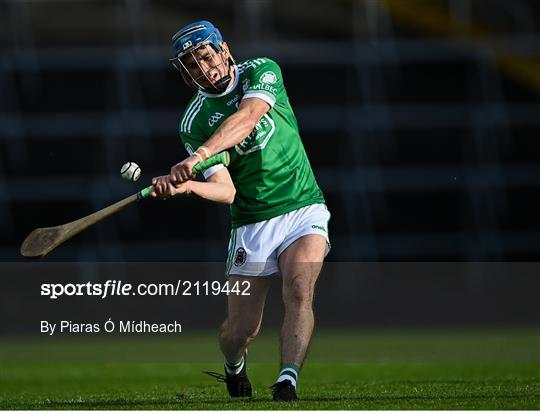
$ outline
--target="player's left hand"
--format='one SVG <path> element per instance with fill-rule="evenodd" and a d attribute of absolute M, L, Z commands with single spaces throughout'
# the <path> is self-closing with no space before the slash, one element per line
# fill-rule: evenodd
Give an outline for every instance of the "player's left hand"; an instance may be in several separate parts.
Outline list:
<path fill-rule="evenodd" d="M 192 170 L 195 165 L 200 162 L 199 156 L 192 155 L 181 162 L 173 166 L 171 169 L 169 177 L 172 184 L 175 185 L 185 182 L 185 181 L 193 179 L 194 177 Z"/>
<path fill-rule="evenodd" d="M 169 179 L 169 175 L 163 175 L 165 176 L 160 176 L 152 178 L 153 189 L 150 194 L 151 197 L 156 197 L 165 200 L 175 195 L 176 193 L 176 189 L 174 185 L 172 185 Z"/>

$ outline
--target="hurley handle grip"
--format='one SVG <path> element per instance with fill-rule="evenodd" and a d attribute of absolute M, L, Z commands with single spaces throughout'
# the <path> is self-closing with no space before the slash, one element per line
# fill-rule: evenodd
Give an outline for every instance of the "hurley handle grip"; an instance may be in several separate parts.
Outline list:
<path fill-rule="evenodd" d="M 202 162 L 198 163 L 193 167 L 192 172 L 195 175 L 208 169 L 213 166 L 219 164 L 223 164 L 226 168 L 230 162 L 230 155 L 226 150 L 220 153 L 213 156 Z M 149 198 L 152 190 L 152 184 L 137 193 L 137 197 L 139 200 Z"/>

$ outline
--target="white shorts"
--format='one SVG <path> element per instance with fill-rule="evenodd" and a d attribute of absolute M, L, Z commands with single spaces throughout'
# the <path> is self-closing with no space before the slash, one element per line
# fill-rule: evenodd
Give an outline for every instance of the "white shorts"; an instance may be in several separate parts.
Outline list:
<path fill-rule="evenodd" d="M 313 204 L 276 217 L 268 220 L 242 226 L 232 230 L 230 240 L 226 271 L 226 276 L 233 275 L 258 276 L 268 276 L 279 272 L 278 259 L 281 253 L 296 240 L 306 235 L 315 234 L 325 236 L 327 243 L 325 255 L 330 251 L 330 245 L 328 233 L 328 223 L 331 215 L 325 204 Z"/>

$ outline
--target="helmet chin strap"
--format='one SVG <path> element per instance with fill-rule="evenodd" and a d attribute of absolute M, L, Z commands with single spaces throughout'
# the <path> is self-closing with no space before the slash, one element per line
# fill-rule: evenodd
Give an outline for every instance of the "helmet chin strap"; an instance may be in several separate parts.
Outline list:
<path fill-rule="evenodd" d="M 232 78 L 231 74 L 230 74 L 232 66 L 229 61 L 228 59 L 227 61 L 227 74 L 223 76 L 220 80 L 213 85 L 213 88 L 216 89 L 216 92 L 212 91 L 207 91 L 210 93 L 220 94 L 226 91 L 227 88 Z"/>
<path fill-rule="evenodd" d="M 231 76 L 229 75 L 227 75 L 215 85 L 215 89 L 217 89 L 217 94 L 220 94 L 226 91 L 228 85 L 231 78 Z"/>

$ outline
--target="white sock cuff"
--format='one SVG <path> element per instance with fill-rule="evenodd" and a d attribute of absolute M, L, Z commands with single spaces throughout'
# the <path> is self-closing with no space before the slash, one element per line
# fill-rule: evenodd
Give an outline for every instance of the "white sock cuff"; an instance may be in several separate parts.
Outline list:
<path fill-rule="evenodd" d="M 277 382 L 281 382 L 286 380 L 290 381 L 295 388 L 296 388 L 297 384 L 297 382 L 295 378 L 287 374 L 280 374 L 280 375 L 277 380 Z M 294 372 L 295 376 L 297 376 L 295 371 L 291 369 L 287 369 Z"/>
<path fill-rule="evenodd" d="M 233 374 L 235 375 L 239 373 L 242 369 L 244 365 L 245 361 L 245 359 L 243 355 L 240 361 L 238 361 L 237 366 L 231 368 L 228 364 L 228 362 L 225 358 L 225 363 L 224 361 L 225 367 L 226 369 L 229 374 Z"/>

